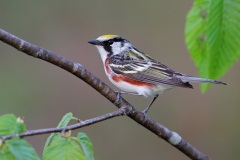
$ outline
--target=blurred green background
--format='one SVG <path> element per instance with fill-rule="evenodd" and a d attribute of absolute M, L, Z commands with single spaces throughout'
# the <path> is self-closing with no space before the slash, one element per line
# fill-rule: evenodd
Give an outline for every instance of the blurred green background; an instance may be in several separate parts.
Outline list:
<path fill-rule="evenodd" d="M 129 1 L 125 0 L 117 1 L 61 1 L 51 0 L 34 1 L 26 0 L 18 1 L 0 0 L 0 27 L 13 34 L 31 43 L 41 46 L 82 65 L 94 74 L 116 90 L 105 75 L 100 57 L 95 47 L 87 43 L 88 40 L 94 39 L 101 35 L 110 33 L 122 35 L 133 43 L 136 47 L 177 71 L 196 76 L 199 75 L 188 53 L 184 40 L 184 31 L 186 16 L 193 2 L 189 0 L 181 1 L 139 1 L 135 0 Z M 0 41 L 0 114 L 12 113 L 25 118 L 28 129 L 36 129 L 56 126 L 65 113 L 71 112 L 80 119 L 88 119 L 116 110 L 114 106 L 96 91 L 74 76 L 59 68 L 41 60 L 33 58 L 17 51 Z M 238 159 L 240 155 L 240 143 L 239 139 L 240 131 L 240 125 L 239 70 L 240 64 L 238 61 L 221 80 L 228 83 L 228 86 L 214 85 L 204 94 L 200 94 L 199 84 L 194 84 L 195 90 L 178 88 L 159 96 L 148 115 L 170 129 L 177 132 L 185 139 L 211 158 L 220 160 L 231 159 Z M 184 160 L 188 158 L 176 149 L 127 117 L 120 117 L 99 123 L 77 131 L 85 132 L 91 139 L 94 146 L 95 158 L 99 160 L 146 159 L 173 159 Z M 144 109 L 152 99 L 129 95 L 124 97 L 131 103 L 139 109 Z M 48 135 L 41 135 L 27 138 L 41 156 L 44 144 Z"/>

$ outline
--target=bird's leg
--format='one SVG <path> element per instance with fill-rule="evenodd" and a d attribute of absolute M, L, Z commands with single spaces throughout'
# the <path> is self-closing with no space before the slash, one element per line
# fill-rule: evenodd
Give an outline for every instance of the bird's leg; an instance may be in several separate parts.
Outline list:
<path fill-rule="evenodd" d="M 115 100 L 114 104 L 117 105 L 119 104 L 120 96 L 123 94 L 127 94 L 136 95 L 140 95 L 138 93 L 132 92 L 119 91 L 115 91 L 117 94 L 116 100 Z"/>
<path fill-rule="evenodd" d="M 146 109 L 143 110 L 142 113 L 146 114 L 155 100 L 156 100 L 159 95 L 156 95 Z"/>

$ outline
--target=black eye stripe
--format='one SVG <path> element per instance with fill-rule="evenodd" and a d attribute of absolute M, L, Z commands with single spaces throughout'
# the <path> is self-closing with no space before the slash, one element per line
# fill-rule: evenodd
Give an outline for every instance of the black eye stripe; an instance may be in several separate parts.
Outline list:
<path fill-rule="evenodd" d="M 117 37 L 112 39 L 111 39 L 104 41 L 103 40 L 103 45 L 111 45 L 115 42 L 121 42 L 122 45 L 125 41 L 126 42 L 128 41 L 126 40 L 121 37 Z"/>
<path fill-rule="evenodd" d="M 115 37 L 117 38 L 110 39 L 102 42 L 104 49 L 108 52 L 109 52 L 110 55 L 113 54 L 112 47 L 111 45 L 115 42 L 121 42 L 121 47 L 123 47 L 125 42 L 129 42 L 121 37 Z"/>
<path fill-rule="evenodd" d="M 109 42 L 108 40 L 108 45 L 112 45 L 114 42 L 110 40 Z"/>
<path fill-rule="evenodd" d="M 104 46 L 111 45 L 115 42 L 112 40 L 107 40 L 109 41 L 105 41 L 103 42 Z"/>
<path fill-rule="evenodd" d="M 106 51 L 109 52 L 110 55 L 113 54 L 112 49 L 113 48 L 109 45 L 105 45 L 103 46 Z"/>

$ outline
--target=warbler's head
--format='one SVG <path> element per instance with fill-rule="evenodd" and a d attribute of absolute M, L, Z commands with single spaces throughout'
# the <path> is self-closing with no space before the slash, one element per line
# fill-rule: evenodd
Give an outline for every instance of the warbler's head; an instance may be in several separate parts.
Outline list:
<path fill-rule="evenodd" d="M 104 59 L 109 55 L 113 54 L 115 55 L 120 53 L 124 51 L 127 51 L 133 48 L 133 47 L 130 42 L 122 37 L 121 36 L 108 34 L 109 35 L 104 35 L 97 38 L 98 39 L 88 41 L 88 43 L 92 44 L 96 46 L 101 55 L 102 59 L 104 58 Z"/>

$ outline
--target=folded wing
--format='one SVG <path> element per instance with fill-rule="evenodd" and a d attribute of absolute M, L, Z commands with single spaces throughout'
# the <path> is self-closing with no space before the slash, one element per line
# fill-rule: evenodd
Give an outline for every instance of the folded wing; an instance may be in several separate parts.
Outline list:
<path fill-rule="evenodd" d="M 123 53 L 115 55 L 112 55 L 109 61 L 109 65 L 112 70 L 117 74 L 119 74 L 135 80 L 152 84 L 157 85 L 164 84 L 182 87 L 189 88 L 193 88 L 192 85 L 187 82 L 183 82 L 180 78 L 177 77 L 180 75 L 176 75 L 175 72 L 166 66 L 154 60 L 148 56 L 144 57 L 128 51 L 128 53 Z"/>

